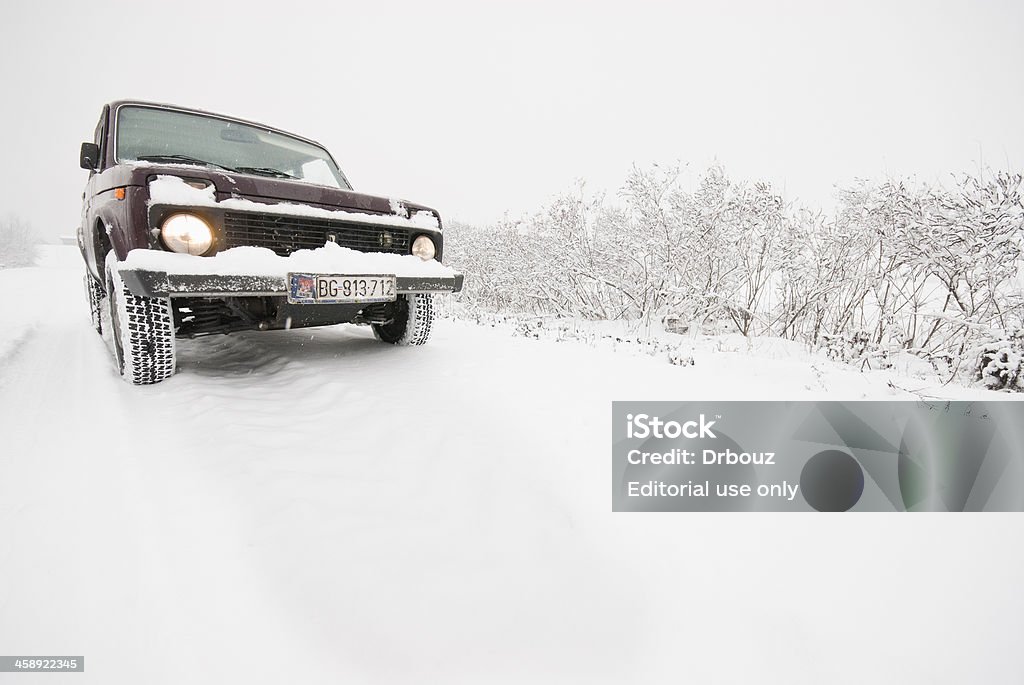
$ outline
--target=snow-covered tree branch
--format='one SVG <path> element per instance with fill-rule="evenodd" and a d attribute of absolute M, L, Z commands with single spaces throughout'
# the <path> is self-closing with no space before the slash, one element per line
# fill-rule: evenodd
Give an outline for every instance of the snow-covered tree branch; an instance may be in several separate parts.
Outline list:
<path fill-rule="evenodd" d="M 766 182 L 732 182 L 720 167 L 706 170 L 690 193 L 682 187 L 680 167 L 632 169 L 614 201 L 588 195 L 582 183 L 531 217 L 483 228 L 454 223 L 447 231 L 448 260 L 473 275 L 459 301 L 470 308 L 531 314 L 656 322 L 671 330 L 711 333 L 734 331 L 746 336 L 778 336 L 829 349 L 836 358 L 880 364 L 898 350 L 983 377 L 979 364 L 985 348 L 1012 366 L 1014 346 L 1024 325 L 1024 213 L 1020 173 L 956 177 L 947 188 L 892 180 L 882 183 L 861 182 L 840 190 L 838 207 L 831 216 L 788 203 Z"/>

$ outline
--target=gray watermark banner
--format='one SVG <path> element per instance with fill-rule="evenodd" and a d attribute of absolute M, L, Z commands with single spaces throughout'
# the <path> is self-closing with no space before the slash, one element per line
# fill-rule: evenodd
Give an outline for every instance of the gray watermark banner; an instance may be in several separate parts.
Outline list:
<path fill-rule="evenodd" d="M 613 402 L 613 511 L 1024 511 L 1024 402 L 929 402 L 917 401 L 785 402 L 781 401 L 659 402 Z"/>
<path fill-rule="evenodd" d="M 0 672 L 84 672 L 84 656 L 24 656 L 0 655 Z"/>

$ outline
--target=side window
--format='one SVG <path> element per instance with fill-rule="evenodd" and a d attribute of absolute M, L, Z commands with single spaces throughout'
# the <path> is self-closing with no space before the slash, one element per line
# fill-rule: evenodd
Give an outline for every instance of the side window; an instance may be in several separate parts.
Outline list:
<path fill-rule="evenodd" d="M 100 150 L 100 154 L 99 158 L 101 171 L 105 167 L 106 151 L 106 124 L 108 117 L 109 107 L 104 107 L 103 111 L 95 130 L 94 137 L 94 142 Z"/>

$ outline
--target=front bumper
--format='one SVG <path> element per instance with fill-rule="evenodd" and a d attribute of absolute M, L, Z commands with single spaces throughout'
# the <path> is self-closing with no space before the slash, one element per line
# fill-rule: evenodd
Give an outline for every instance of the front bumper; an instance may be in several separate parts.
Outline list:
<path fill-rule="evenodd" d="M 160 271 L 139 269 L 118 269 L 125 286 L 135 295 L 147 297 L 166 297 L 183 296 L 208 297 L 288 296 L 288 282 L 285 276 L 191 274 L 179 274 Z M 463 274 L 456 274 L 449 277 L 426 277 L 396 276 L 396 289 L 399 294 L 460 292 L 463 285 Z"/>

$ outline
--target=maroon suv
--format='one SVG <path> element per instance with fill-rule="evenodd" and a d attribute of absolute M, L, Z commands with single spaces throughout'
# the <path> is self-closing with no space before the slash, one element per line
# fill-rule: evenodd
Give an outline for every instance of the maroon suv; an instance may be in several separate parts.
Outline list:
<path fill-rule="evenodd" d="M 145 102 L 121 101 L 105 105 L 92 141 L 81 146 L 81 166 L 89 171 L 78 241 L 86 264 L 85 282 L 94 327 L 101 333 L 108 322 L 117 364 L 123 377 L 136 385 L 160 382 L 175 372 L 175 337 L 350 323 L 371 325 L 378 340 L 403 346 L 426 343 L 434 314 L 433 293 L 460 291 L 463 277 L 441 264 L 443 244 L 439 212 L 422 205 L 355 192 L 329 152 L 316 142 L 267 126 L 207 112 Z"/>

